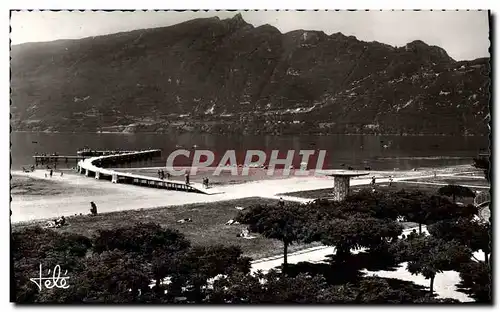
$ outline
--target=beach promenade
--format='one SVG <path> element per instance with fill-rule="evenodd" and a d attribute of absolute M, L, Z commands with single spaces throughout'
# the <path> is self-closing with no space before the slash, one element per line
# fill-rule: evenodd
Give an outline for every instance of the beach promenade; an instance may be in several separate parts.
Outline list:
<path fill-rule="evenodd" d="M 45 178 L 46 170 L 36 170 L 27 174 L 20 171 L 12 171 L 13 175 L 43 180 L 52 182 L 50 187 L 59 189 L 58 195 L 12 195 L 12 221 L 16 222 L 57 217 L 62 215 L 87 214 L 90 207 L 90 201 L 94 201 L 97 205 L 100 213 L 128 210 L 175 206 L 189 204 L 255 197 L 279 199 L 283 193 L 329 188 L 333 186 L 332 178 L 325 176 L 292 177 L 278 180 L 262 180 L 239 184 L 229 185 L 221 185 L 217 187 L 218 194 L 210 195 L 162 190 L 161 189 L 111 183 L 105 180 L 97 180 L 66 170 L 63 176 L 56 175 L 52 178 Z M 394 182 L 433 177 L 434 172 L 440 177 L 473 170 L 472 166 L 458 166 L 460 167 L 415 171 L 381 172 L 372 172 L 368 178 L 357 178 L 351 180 L 351 186 L 370 184 L 372 174 L 377 177 L 376 183 L 383 183 L 389 181 L 389 176 L 393 176 Z M 287 200 L 299 202 L 303 202 L 308 199 L 289 196 Z"/>

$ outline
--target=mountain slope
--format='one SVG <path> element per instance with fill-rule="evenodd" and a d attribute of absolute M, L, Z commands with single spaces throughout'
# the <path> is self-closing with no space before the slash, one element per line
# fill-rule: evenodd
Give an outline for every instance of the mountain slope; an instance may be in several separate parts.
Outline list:
<path fill-rule="evenodd" d="M 298 30 L 283 34 L 269 24 L 254 28 L 239 15 L 223 21 L 217 18 L 197 19 L 168 27 L 142 30 L 96 37 L 12 46 L 11 53 L 12 123 L 14 130 L 85 131 L 164 131 L 168 130 L 281 134 L 286 133 L 388 133 L 465 135 L 470 134 L 487 134 L 489 91 L 489 58 L 457 63 L 441 48 L 415 41 L 398 48 L 376 42 L 365 42 L 337 33 L 329 36 L 322 32 Z"/>

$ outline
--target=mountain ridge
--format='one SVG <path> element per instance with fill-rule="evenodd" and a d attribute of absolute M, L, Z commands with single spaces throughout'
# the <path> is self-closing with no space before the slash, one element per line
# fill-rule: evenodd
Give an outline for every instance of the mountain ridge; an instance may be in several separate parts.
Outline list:
<path fill-rule="evenodd" d="M 12 125 L 14 130 L 47 131 L 197 131 L 217 133 L 291 134 L 308 133 L 318 134 L 351 133 L 484 135 L 488 133 L 486 118 L 489 112 L 489 57 L 466 61 L 455 61 L 441 48 L 416 39 L 402 47 L 395 47 L 379 42 L 364 42 L 337 32 L 327 36 L 323 31 L 296 30 L 285 33 L 270 25 L 251 26 L 239 14 L 229 19 L 210 18 L 196 19 L 165 27 L 145 29 L 93 37 L 11 46 Z"/>

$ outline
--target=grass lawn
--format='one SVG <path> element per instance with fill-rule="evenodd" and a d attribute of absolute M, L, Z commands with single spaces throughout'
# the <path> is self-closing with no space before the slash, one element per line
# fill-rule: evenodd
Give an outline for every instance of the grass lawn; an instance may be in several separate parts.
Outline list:
<path fill-rule="evenodd" d="M 10 184 L 11 190 L 11 195 L 55 195 L 64 193 L 66 191 L 65 186 L 58 183 L 54 181 L 47 179 L 38 179 L 27 176 L 13 175 L 12 176 Z"/>
<path fill-rule="evenodd" d="M 183 233 L 194 245 L 208 245 L 212 244 L 239 245 L 242 249 L 245 255 L 255 259 L 282 254 L 283 246 L 280 241 L 263 238 L 256 234 L 252 234 L 256 239 L 247 239 L 236 237 L 246 225 L 224 225 L 229 220 L 235 218 L 239 211 L 234 207 L 239 206 L 246 208 L 251 205 L 259 203 L 276 204 L 278 200 L 257 198 L 256 197 L 235 200 L 177 206 L 163 208 L 132 210 L 108 213 L 104 213 L 94 217 L 90 216 L 74 216 L 67 219 L 69 225 L 55 230 L 91 236 L 101 229 L 110 229 L 127 225 L 132 225 L 139 222 L 154 222 L 166 227 L 176 229 Z M 289 253 L 299 250 L 320 245 L 318 242 L 311 244 L 297 244 L 289 247 Z M 14 232 L 23 227 L 35 224 L 44 225 L 39 222 L 27 222 L 12 225 Z M 175 221 L 186 218 L 191 218 L 194 222 L 181 224 Z"/>

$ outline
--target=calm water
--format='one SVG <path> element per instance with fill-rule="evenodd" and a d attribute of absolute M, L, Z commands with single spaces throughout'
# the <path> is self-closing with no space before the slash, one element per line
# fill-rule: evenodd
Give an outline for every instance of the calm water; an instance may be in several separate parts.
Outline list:
<path fill-rule="evenodd" d="M 17 170 L 34 163 L 32 157 L 36 152 L 49 154 L 56 152 L 60 155 L 76 155 L 76 151 L 84 146 L 88 146 L 94 149 L 112 149 L 135 150 L 150 148 L 163 148 L 163 158 L 131 165 L 144 167 L 155 166 L 164 166 L 168 153 L 180 147 L 190 149 L 194 144 L 199 149 L 209 149 L 222 156 L 228 148 L 243 152 L 249 149 L 271 150 L 275 149 L 288 150 L 324 149 L 328 151 L 328 156 L 325 162 L 326 168 L 341 168 L 341 164 L 359 169 L 369 166 L 374 170 L 390 170 L 397 168 L 401 170 L 422 167 L 449 165 L 469 164 L 478 153 L 488 148 L 488 137 L 461 137 L 415 136 L 348 136 L 344 135 L 328 136 L 242 136 L 195 134 L 189 133 L 176 136 L 164 134 L 103 134 L 83 133 L 79 134 L 69 133 L 34 133 L 16 132 L 11 134 L 11 147 L 12 169 Z M 77 163 L 60 161 L 57 168 L 72 167 Z"/>

